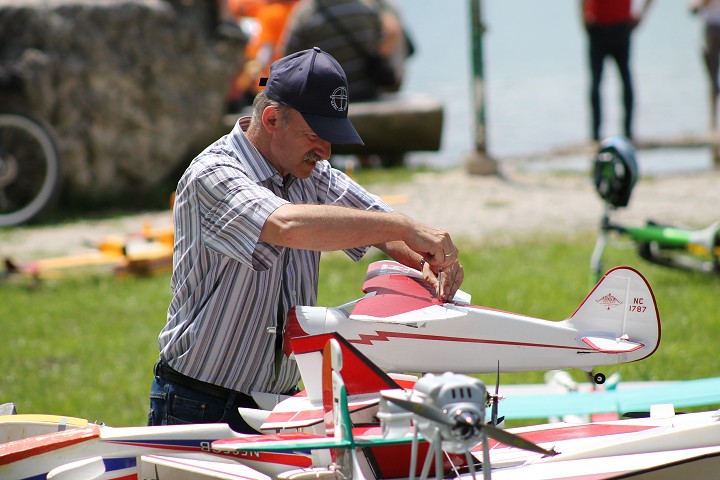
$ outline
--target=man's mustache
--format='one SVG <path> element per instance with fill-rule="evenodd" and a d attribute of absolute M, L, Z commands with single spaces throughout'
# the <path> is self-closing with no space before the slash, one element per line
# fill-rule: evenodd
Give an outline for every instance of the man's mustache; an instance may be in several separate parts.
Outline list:
<path fill-rule="evenodd" d="M 314 152 L 307 152 L 309 153 L 305 154 L 304 159 L 306 161 L 318 162 L 323 160 L 319 155 Z"/>

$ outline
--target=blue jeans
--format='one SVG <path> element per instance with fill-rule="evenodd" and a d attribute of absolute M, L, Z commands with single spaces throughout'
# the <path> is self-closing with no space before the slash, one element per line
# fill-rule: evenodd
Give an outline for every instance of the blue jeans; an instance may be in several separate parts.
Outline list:
<path fill-rule="evenodd" d="M 226 398 L 205 393 L 187 386 L 170 382 L 158 375 L 157 363 L 150 395 L 150 408 L 148 416 L 148 426 L 183 424 L 214 423 L 227 423 L 232 430 L 242 433 L 259 433 L 248 425 L 242 418 L 238 411 L 238 407 L 253 408 L 259 408 L 250 396 L 237 392 L 230 392 Z"/>

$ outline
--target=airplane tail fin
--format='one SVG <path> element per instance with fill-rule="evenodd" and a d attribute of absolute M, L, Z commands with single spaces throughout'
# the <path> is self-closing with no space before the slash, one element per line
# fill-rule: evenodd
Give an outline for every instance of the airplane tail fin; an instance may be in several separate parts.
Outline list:
<path fill-rule="evenodd" d="M 595 350 L 606 353 L 626 354 L 627 358 L 621 361 L 632 361 L 644 358 L 652 354 L 658 347 L 660 340 L 660 320 L 654 295 L 646 279 L 637 271 L 629 267 L 616 267 L 606 273 L 570 318 L 565 321 L 582 332 L 581 340 Z"/>
<path fill-rule="evenodd" d="M 342 367 L 346 395 L 356 395 L 377 392 L 384 389 L 401 388 L 396 382 L 339 334 L 333 333 L 292 338 L 291 343 L 295 358 L 301 373 L 308 398 L 313 401 L 318 401 L 325 398 L 325 387 L 322 383 L 330 384 L 329 380 L 325 380 L 325 362 L 329 360 L 325 346 L 330 339 L 334 340 L 343 357 Z M 317 376 L 319 371 L 323 372 L 322 379 Z"/>
<path fill-rule="evenodd" d="M 323 407 L 325 418 L 326 435 L 333 436 L 339 443 L 352 442 L 352 426 L 350 418 L 347 397 L 347 390 L 341 372 L 343 368 L 343 356 L 341 347 L 336 339 L 332 338 L 327 341 L 323 351 L 322 377 L 323 383 Z"/>
<path fill-rule="evenodd" d="M 332 436 L 338 446 L 330 449 L 332 461 L 335 465 L 335 471 L 341 473 L 340 478 L 353 478 L 359 480 L 365 480 L 364 475 L 360 469 L 352 431 L 352 426 L 347 399 L 348 393 L 341 373 L 346 367 L 344 355 L 345 350 L 341 346 L 342 337 L 338 336 L 337 338 L 330 338 L 323 349 L 323 363 L 322 367 L 323 385 L 323 408 L 325 413 L 326 427 L 326 435 Z"/>

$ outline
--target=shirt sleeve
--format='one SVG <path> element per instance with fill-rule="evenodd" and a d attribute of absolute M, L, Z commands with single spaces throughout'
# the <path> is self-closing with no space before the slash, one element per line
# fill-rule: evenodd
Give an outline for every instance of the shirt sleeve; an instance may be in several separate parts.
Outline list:
<path fill-rule="evenodd" d="M 344 173 L 334 168 L 327 162 L 320 162 L 312 174 L 316 176 L 318 203 L 342 206 L 361 209 L 368 211 L 393 212 L 392 208 L 379 197 L 371 193 Z M 351 258 L 356 261 L 362 258 L 370 247 L 363 246 L 344 250 L 346 254 Z"/>
<path fill-rule="evenodd" d="M 207 247 L 219 253 L 230 257 L 256 270 L 267 270 L 274 262 L 282 251 L 281 247 L 260 242 L 260 233 L 267 218 L 280 206 L 289 203 L 263 186 L 254 182 L 236 165 L 226 162 L 219 162 L 207 167 L 197 178 L 197 192 L 200 204 L 200 217 L 203 241 Z"/>

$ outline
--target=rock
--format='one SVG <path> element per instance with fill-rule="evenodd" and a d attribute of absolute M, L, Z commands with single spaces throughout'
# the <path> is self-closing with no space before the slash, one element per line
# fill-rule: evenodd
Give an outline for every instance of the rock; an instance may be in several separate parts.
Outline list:
<path fill-rule="evenodd" d="M 444 113 L 443 105 L 441 101 L 429 95 L 400 93 L 402 94 L 385 94 L 375 101 L 351 102 L 349 109 L 349 117 L 366 145 L 333 145 L 333 152 L 338 154 L 373 155 L 379 156 L 383 166 L 389 167 L 400 166 L 404 163 L 404 156 L 407 152 L 422 151 L 436 151 L 440 150 Z"/>
<path fill-rule="evenodd" d="M 0 105 L 25 109 L 50 125 L 55 133 L 63 163 L 64 200 L 87 204 L 130 200 L 149 193 L 182 170 L 192 157 L 212 141 L 224 114 L 226 94 L 230 81 L 243 62 L 244 42 L 219 39 L 215 34 L 214 0 L 15 0 L 0 5 L 0 68 L 11 69 L 21 78 L 22 90 L 0 92 Z"/>

